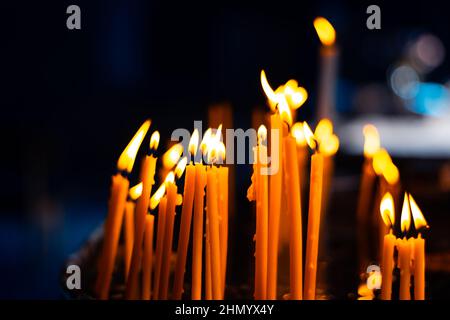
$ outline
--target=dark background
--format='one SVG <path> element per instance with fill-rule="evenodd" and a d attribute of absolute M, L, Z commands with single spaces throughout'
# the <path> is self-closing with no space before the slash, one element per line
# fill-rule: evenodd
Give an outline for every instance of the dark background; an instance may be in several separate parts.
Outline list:
<path fill-rule="evenodd" d="M 352 92 L 360 85 L 370 82 L 385 82 L 388 67 L 400 57 L 404 44 L 418 32 L 429 31 L 438 36 L 446 48 L 450 47 L 450 28 L 444 2 L 379 1 L 372 3 L 349 1 L 292 1 L 282 2 L 212 1 L 204 4 L 195 1 L 77 1 L 37 1 L 5 3 L 1 19 L 0 80 L 2 185 L 0 195 L 0 298 L 59 298 L 60 294 L 57 278 L 64 259 L 79 246 L 104 217 L 110 179 L 118 156 L 138 126 L 149 116 L 153 121 L 152 129 L 159 129 L 166 140 L 172 130 L 179 127 L 192 128 L 194 120 L 206 120 L 206 108 L 213 103 L 230 102 L 234 109 L 234 127 L 250 128 L 251 109 L 264 105 L 264 97 L 259 85 L 259 72 L 264 67 L 271 83 L 278 85 L 293 77 L 310 92 L 310 98 L 298 115 L 307 120 L 315 108 L 319 42 L 311 22 L 318 14 L 327 17 L 337 29 L 337 40 L 341 50 L 339 108 L 350 117 L 356 114 L 352 104 Z M 367 4 L 379 4 L 382 14 L 382 30 L 371 31 L 366 28 Z M 69 31 L 66 27 L 66 7 L 71 4 L 80 5 L 82 14 L 82 29 Z M 237 193 L 244 195 L 249 182 L 250 166 L 238 168 Z M 448 60 L 431 74 L 430 78 L 442 82 L 446 80 L 449 65 Z M 249 221 L 249 213 L 240 213 Z M 246 201 L 242 195 L 237 201 Z"/>

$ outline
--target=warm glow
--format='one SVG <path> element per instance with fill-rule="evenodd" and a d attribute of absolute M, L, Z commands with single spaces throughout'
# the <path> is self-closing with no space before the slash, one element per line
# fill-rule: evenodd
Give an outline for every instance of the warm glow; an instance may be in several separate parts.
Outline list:
<path fill-rule="evenodd" d="M 291 129 L 291 134 L 296 140 L 297 145 L 300 146 L 306 146 L 307 144 L 303 128 L 303 124 L 299 122 L 298 122 L 294 124 Z"/>
<path fill-rule="evenodd" d="M 338 151 L 339 147 L 339 138 L 334 134 L 333 134 L 321 140 L 319 140 L 319 152 L 325 155 L 326 156 L 333 156 Z"/>
<path fill-rule="evenodd" d="M 173 171 L 170 171 L 167 175 L 164 181 L 165 184 L 170 183 L 174 183 L 175 181 L 175 175 Z"/>
<path fill-rule="evenodd" d="M 129 196 L 132 200 L 136 200 L 137 199 L 141 196 L 143 187 L 143 183 L 141 181 L 140 183 L 136 185 L 131 188 L 130 188 L 129 192 Z"/>
<path fill-rule="evenodd" d="M 370 124 L 364 126 L 363 130 L 364 140 L 364 153 L 365 157 L 372 158 L 375 154 L 380 148 L 380 139 L 378 131 L 376 127 Z"/>
<path fill-rule="evenodd" d="M 377 175 L 382 175 L 384 171 L 389 165 L 392 161 L 390 156 L 386 150 L 387 149 L 380 149 L 374 154 L 373 161 L 373 168 Z"/>
<path fill-rule="evenodd" d="M 189 151 L 191 155 L 195 156 L 196 152 L 197 153 L 199 141 L 199 133 L 197 129 L 194 129 L 189 142 Z"/>
<path fill-rule="evenodd" d="M 263 143 L 261 142 L 267 139 L 267 129 L 264 125 L 260 125 L 257 132 L 258 138 L 258 143 Z"/>
<path fill-rule="evenodd" d="M 261 70 L 261 76 L 260 74 L 261 83 L 263 90 L 269 101 L 273 103 L 269 105 L 272 107 L 272 111 L 275 111 L 276 104 L 278 103 L 278 97 L 275 93 L 272 88 L 269 84 L 264 70 Z"/>
<path fill-rule="evenodd" d="M 410 207 L 409 200 L 407 194 L 405 192 L 403 206 L 402 205 L 401 221 L 401 231 L 405 233 L 408 231 L 409 231 L 411 221 L 410 212 Z"/>
<path fill-rule="evenodd" d="M 165 183 L 162 183 L 155 193 L 151 196 L 150 201 L 150 208 L 151 210 L 155 209 L 158 205 L 163 196 L 165 195 L 166 189 Z"/>
<path fill-rule="evenodd" d="M 187 157 L 183 157 L 178 163 L 174 171 L 175 174 L 178 179 L 182 176 L 185 170 L 187 163 Z"/>
<path fill-rule="evenodd" d="M 225 160 L 226 156 L 226 149 L 225 144 L 221 141 L 219 141 L 216 146 L 217 152 L 218 162 L 221 163 Z"/>
<path fill-rule="evenodd" d="M 303 122 L 303 129 L 305 138 L 307 143 L 311 149 L 315 150 L 316 147 L 316 143 L 313 132 L 312 131 L 308 124 L 305 122 Z"/>
<path fill-rule="evenodd" d="M 183 148 L 182 144 L 179 143 L 174 145 L 167 151 L 164 154 L 162 158 L 163 165 L 166 169 L 170 169 L 174 167 L 178 162 L 180 159 L 183 152 Z"/>
<path fill-rule="evenodd" d="M 334 29 L 330 22 L 326 19 L 322 17 L 317 17 L 314 21 L 314 27 L 318 35 L 321 42 L 324 46 L 330 46 L 334 44 L 336 36 L 335 30 Z"/>
<path fill-rule="evenodd" d="M 152 133 L 150 140 L 150 149 L 152 150 L 156 150 L 158 148 L 160 140 L 160 135 L 159 131 L 156 131 Z"/>
<path fill-rule="evenodd" d="M 383 173 L 383 176 L 387 182 L 391 185 L 393 185 L 397 183 L 399 179 L 399 171 L 397 167 L 391 162 L 385 169 Z"/>
<path fill-rule="evenodd" d="M 383 221 L 387 227 L 391 227 L 394 225 L 395 221 L 395 216 L 394 201 L 392 196 L 391 193 L 387 192 L 383 197 L 380 203 L 380 213 L 383 220 Z"/>
<path fill-rule="evenodd" d="M 203 155 L 206 155 L 208 151 L 208 147 L 211 139 L 212 139 L 212 129 L 210 128 L 208 128 L 204 134 L 200 145 L 200 149 Z"/>
<path fill-rule="evenodd" d="M 428 228 L 428 225 L 425 219 L 421 210 L 418 206 L 416 202 L 411 195 L 410 193 L 409 195 L 409 199 L 411 210 L 412 215 L 416 231 L 417 230 L 418 231 L 423 228 Z"/>
<path fill-rule="evenodd" d="M 291 110 L 286 100 L 286 99 L 283 98 L 278 105 L 278 109 L 281 119 L 287 123 L 290 127 L 292 124 L 292 117 Z"/>
<path fill-rule="evenodd" d="M 330 119 L 325 118 L 320 120 L 315 129 L 314 134 L 318 141 L 320 142 L 333 134 L 333 125 Z"/>
<path fill-rule="evenodd" d="M 132 170 L 137 153 L 142 142 L 150 126 L 151 122 L 150 120 L 146 120 L 141 126 L 129 143 L 122 153 L 118 160 L 117 164 L 117 168 L 121 171 L 127 171 L 129 174 Z"/>
<path fill-rule="evenodd" d="M 284 94 L 286 98 L 288 104 L 290 108 L 295 110 L 297 109 L 305 103 L 308 97 L 308 94 L 305 88 L 297 86 L 297 82 L 294 80 L 290 80 L 285 84 L 284 89 Z M 290 86 L 291 83 L 295 83 L 295 86 Z"/>

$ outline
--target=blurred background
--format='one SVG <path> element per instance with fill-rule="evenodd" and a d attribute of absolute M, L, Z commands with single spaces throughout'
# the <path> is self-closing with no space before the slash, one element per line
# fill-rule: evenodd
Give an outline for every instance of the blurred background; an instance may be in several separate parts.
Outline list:
<path fill-rule="evenodd" d="M 208 106 L 226 103 L 232 106 L 234 128 L 250 128 L 253 109 L 268 110 L 259 80 L 260 69 L 264 68 L 274 88 L 292 78 L 309 91 L 309 99 L 297 115 L 298 119 L 311 120 L 315 112 L 319 66 L 319 41 L 311 22 L 319 15 L 327 17 L 336 29 L 340 55 L 336 104 L 340 121 L 336 128 L 341 140 L 336 173 L 338 187 L 344 185 L 349 177 L 358 178 L 362 154 L 362 125 L 370 121 L 379 128 L 383 146 L 387 148 L 399 165 L 404 184 L 410 191 L 419 193 L 416 198 L 435 229 L 435 250 L 449 250 L 447 199 L 450 189 L 450 114 L 449 67 L 450 29 L 444 5 L 437 1 L 378 1 L 381 11 L 381 30 L 368 30 L 366 24 L 368 3 L 352 1 L 214 1 L 209 3 L 135 0 L 105 1 L 77 1 L 7 3 L 0 24 L 2 32 L 0 86 L 2 153 L 2 184 L 0 196 L 0 298 L 61 298 L 58 278 L 66 258 L 78 249 L 105 217 L 110 180 L 117 158 L 139 125 L 147 118 L 153 118 L 152 129 L 159 129 L 165 142 L 175 128 L 193 129 L 193 120 L 207 120 Z M 251 210 L 245 196 L 250 180 L 251 166 L 236 166 L 236 214 L 241 223 L 238 227 L 248 231 L 236 236 L 251 248 Z M 81 7 L 81 30 L 68 30 L 66 8 L 73 3 Z M 243 263 L 243 270 L 234 279 L 238 282 L 252 277 L 251 263 Z M 242 249 L 231 249 L 231 258 L 245 256 Z M 345 236 L 338 248 L 345 250 Z M 351 212 L 350 219 L 343 228 L 351 228 Z M 449 291 L 436 289 L 435 295 Z M 237 269 L 232 263 L 231 274 Z"/>

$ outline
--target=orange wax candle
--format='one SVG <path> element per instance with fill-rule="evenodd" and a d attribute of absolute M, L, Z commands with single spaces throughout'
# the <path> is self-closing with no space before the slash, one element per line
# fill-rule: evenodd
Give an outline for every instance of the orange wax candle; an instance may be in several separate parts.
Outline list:
<path fill-rule="evenodd" d="M 381 298 L 383 300 L 391 300 L 392 292 L 392 274 L 394 266 L 394 252 L 396 237 L 392 233 L 391 229 L 388 235 L 387 233 L 384 238 L 383 253 L 383 258 L 381 266 L 382 277 Z"/>
<path fill-rule="evenodd" d="M 142 270 L 142 300 L 150 300 L 151 296 L 151 288 L 152 282 L 151 275 L 152 277 L 153 254 L 153 240 L 154 220 L 154 216 L 149 213 L 146 217 L 145 225 L 144 238 L 144 248 Z"/>
<path fill-rule="evenodd" d="M 211 250 L 210 235 L 209 220 L 207 216 L 206 218 L 206 233 L 205 254 L 205 299 L 208 300 L 212 300 L 213 298 L 212 287 L 212 281 L 211 274 L 212 276 L 211 265 Z"/>
<path fill-rule="evenodd" d="M 300 187 L 298 168 L 296 145 L 295 137 L 290 136 L 285 137 L 283 146 L 285 151 L 284 162 L 284 175 L 286 183 L 287 193 L 287 202 L 290 218 L 290 299 L 295 300 L 302 300 L 302 278 L 303 274 L 302 265 L 303 261 L 302 256 L 302 223 L 301 210 Z"/>
<path fill-rule="evenodd" d="M 135 205 L 134 201 L 127 201 L 125 208 L 124 219 L 124 277 L 126 281 L 128 274 L 131 261 L 132 252 L 134 235 L 134 215 Z"/>
<path fill-rule="evenodd" d="M 120 234 L 128 191 L 129 185 L 129 180 L 119 173 L 112 177 L 111 194 L 108 207 L 108 214 L 105 225 L 103 247 L 100 256 L 99 270 L 97 276 L 96 291 L 100 300 L 104 300 L 108 298 L 117 250 Z M 150 126 L 151 121 L 147 120 L 138 130 L 119 158 L 117 165 L 118 170 L 122 172 L 130 173 L 134 165 L 135 158 L 141 144 Z"/>
<path fill-rule="evenodd" d="M 418 238 L 414 240 L 414 300 L 425 300 L 425 241 L 419 232 Z"/>
<path fill-rule="evenodd" d="M 317 263 L 320 228 L 320 222 L 322 199 L 323 173 L 324 165 L 324 158 L 320 153 L 316 153 L 311 158 L 310 196 L 309 203 L 308 225 L 305 270 L 304 298 L 308 300 L 314 300 L 315 298 L 316 285 Z"/>
<path fill-rule="evenodd" d="M 206 180 L 206 168 L 201 164 L 195 164 L 196 171 L 195 186 L 194 209 L 193 243 L 192 273 L 192 300 L 201 300 L 202 275 L 202 262 L 203 238 L 204 204 L 204 200 Z"/>
<path fill-rule="evenodd" d="M 218 202 L 217 174 L 218 168 L 213 165 L 207 169 L 207 214 L 209 223 L 210 239 L 211 276 L 212 288 L 212 295 L 214 300 L 222 299 L 223 294 L 221 280 L 222 276 L 221 271 L 220 246 L 219 229 Z"/>
<path fill-rule="evenodd" d="M 222 290 L 222 296 L 224 296 L 225 287 L 226 281 L 227 257 L 228 245 L 228 171 L 229 171 L 227 167 L 218 167 L 218 179 L 219 201 L 219 211 L 220 215 L 219 222 L 220 249 L 221 257 L 221 267 L 222 277 L 221 282 L 223 287 Z"/>
<path fill-rule="evenodd" d="M 184 185 L 184 193 L 181 217 L 181 223 L 178 241 L 177 257 L 176 261 L 173 294 L 173 299 L 179 300 L 182 296 L 183 291 L 184 277 L 187 253 L 189 241 L 193 207 L 195 188 L 195 182 L 196 174 L 194 165 L 190 164 L 186 167 L 186 173 Z"/>
<path fill-rule="evenodd" d="M 283 145 L 282 141 L 283 135 L 283 124 L 279 113 L 271 115 L 270 120 L 270 134 L 271 138 L 270 142 L 271 146 L 271 161 L 270 166 L 272 171 L 269 180 L 269 186 L 270 190 L 269 199 L 269 218 L 268 239 L 271 239 L 268 243 L 268 267 L 267 271 L 268 275 L 267 286 L 267 298 L 273 300 L 277 298 L 277 283 L 278 261 L 279 234 L 280 228 L 281 199 L 282 197 L 282 179 L 283 175 L 282 158 L 282 151 Z"/>
<path fill-rule="evenodd" d="M 399 294 L 400 300 L 411 300 L 410 290 L 411 270 L 411 246 L 413 242 L 412 238 L 408 239 L 405 237 L 402 239 L 397 239 L 397 246 L 399 254 L 400 281 L 400 292 Z"/>
<path fill-rule="evenodd" d="M 164 236 L 164 243 L 162 253 L 161 277 L 158 297 L 162 300 L 167 300 L 168 296 L 168 291 L 170 271 L 170 259 L 172 254 L 172 250 L 173 234 L 175 214 L 177 195 L 177 188 L 176 184 L 172 182 L 168 182 L 166 187 L 167 189 L 167 195 L 166 216 Z"/>
<path fill-rule="evenodd" d="M 164 239 L 165 227 L 166 214 L 167 200 L 167 196 L 164 196 L 160 201 L 158 209 L 157 237 L 156 243 L 155 260 L 155 273 L 154 280 L 153 299 L 158 301 L 159 297 L 159 291 L 161 275 L 161 271 L 163 252 Z"/>

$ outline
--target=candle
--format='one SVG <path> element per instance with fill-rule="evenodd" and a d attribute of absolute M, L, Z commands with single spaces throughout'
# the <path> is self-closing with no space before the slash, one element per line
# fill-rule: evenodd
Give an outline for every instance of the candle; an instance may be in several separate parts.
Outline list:
<path fill-rule="evenodd" d="M 269 216 L 268 221 L 269 225 L 268 234 L 268 245 L 267 286 L 267 298 L 272 300 L 276 299 L 277 293 L 278 256 L 282 206 L 283 190 L 283 163 L 282 159 L 283 151 L 283 138 L 287 133 L 287 124 L 292 124 L 292 112 L 299 108 L 307 99 L 307 92 L 303 87 L 299 87 L 297 81 L 293 80 L 289 80 L 285 85 L 278 87 L 276 91 L 272 89 L 267 80 L 264 70 L 262 70 L 260 75 L 261 85 L 266 96 L 267 96 L 269 106 L 274 113 L 270 118 L 270 140 L 271 150 L 269 186 L 270 193 L 269 198 Z"/>
<path fill-rule="evenodd" d="M 140 197 L 142 192 L 142 182 L 129 189 L 129 199 L 126 204 L 125 208 L 124 219 L 124 227 L 123 231 L 124 235 L 124 278 L 126 282 L 128 274 L 131 261 L 133 245 L 134 237 L 134 223 L 135 207 L 135 203 L 136 199 Z"/>
<path fill-rule="evenodd" d="M 142 190 L 142 196 L 137 200 L 135 216 L 135 236 L 133 244 L 133 250 L 131 264 L 129 274 L 127 278 L 125 297 L 127 299 L 136 299 L 139 297 L 138 292 L 138 279 L 141 265 L 142 253 L 142 248 L 144 235 L 145 221 L 149 206 L 150 196 L 154 180 L 157 159 L 153 154 L 158 146 L 160 138 L 159 132 L 155 131 L 151 136 L 150 141 L 149 154 L 146 155 L 142 162 L 140 174 L 140 179 L 143 183 Z"/>
<path fill-rule="evenodd" d="M 228 192 L 229 188 L 228 179 L 228 174 L 229 172 L 228 167 L 220 166 L 218 169 L 218 179 L 219 201 L 219 210 L 220 214 L 219 225 L 220 249 L 221 259 L 221 267 L 222 277 L 221 282 L 223 287 L 222 290 L 222 296 L 224 296 L 225 292 L 226 277 L 227 263 L 228 241 L 228 208 L 229 204 L 228 199 Z"/>
<path fill-rule="evenodd" d="M 394 250 L 396 239 L 392 232 L 392 227 L 395 222 L 395 210 L 394 201 L 392 195 L 388 192 L 384 195 L 380 205 L 380 212 L 382 219 L 386 225 L 390 230 L 384 237 L 382 258 L 381 265 L 382 278 L 381 297 L 382 300 L 391 300 L 392 292 L 392 274 L 394 266 Z"/>
<path fill-rule="evenodd" d="M 191 162 L 186 168 L 186 173 L 184 185 L 183 202 L 181 217 L 181 222 L 178 243 L 173 292 L 173 298 L 178 300 L 181 299 L 183 291 L 184 277 L 187 253 L 190 235 L 191 224 L 195 190 L 195 186 L 196 170 L 194 165 Z M 199 135 L 197 129 L 195 129 L 191 137 L 189 145 L 189 152 L 194 157 L 198 146 Z"/>
<path fill-rule="evenodd" d="M 202 163 L 196 163 L 196 169 L 194 205 L 194 215 L 193 238 L 193 247 L 192 270 L 192 300 L 201 300 L 202 275 L 202 262 L 203 238 L 204 200 L 206 180 L 206 170 Z"/>
<path fill-rule="evenodd" d="M 413 256 L 414 262 L 414 300 L 425 300 L 425 239 L 423 239 L 421 234 L 421 230 L 429 228 L 425 219 L 421 211 L 413 197 L 409 194 L 410 207 L 416 231 L 419 231 L 418 237 L 414 239 L 414 242 L 413 246 L 414 250 Z"/>
<path fill-rule="evenodd" d="M 400 300 L 410 300 L 411 298 L 410 292 L 411 264 L 411 253 L 412 255 L 411 247 L 413 239 L 407 239 L 405 234 L 409 231 L 410 225 L 410 211 L 408 198 L 405 193 L 401 216 L 401 230 L 405 236 L 401 239 L 397 239 L 398 256 L 398 265 L 400 269 L 400 292 L 399 294 Z"/>
<path fill-rule="evenodd" d="M 212 276 L 211 265 L 211 250 L 210 233 L 210 229 L 209 224 L 210 224 L 208 216 L 206 216 L 206 236 L 205 257 L 205 299 L 208 300 L 212 300 L 213 298 L 212 285 L 212 281 L 211 274 Z"/>
<path fill-rule="evenodd" d="M 320 224 L 322 199 L 322 195 L 324 162 L 324 158 L 322 154 L 317 151 L 311 158 L 310 193 L 308 219 L 307 239 L 306 252 L 305 275 L 304 298 L 308 300 L 315 300 L 317 264 Z M 309 145 L 312 149 L 316 150 L 316 143 L 314 140 L 314 135 L 308 125 L 304 122 L 305 137 Z"/>
<path fill-rule="evenodd" d="M 373 196 L 376 176 L 372 164 L 374 154 L 380 149 L 380 141 L 378 131 L 374 125 L 366 125 L 363 130 L 364 140 L 364 162 L 360 182 L 356 216 L 357 222 L 357 226 L 356 230 L 357 234 L 357 239 L 359 272 L 365 272 L 369 259 L 369 243 L 370 239 L 369 234 L 369 214 Z"/>
<path fill-rule="evenodd" d="M 169 174 L 166 178 L 164 183 L 158 189 L 155 194 L 156 196 L 152 196 L 151 203 L 152 209 L 156 208 L 158 195 L 160 198 L 158 210 L 157 238 L 156 240 L 155 263 L 154 287 L 153 292 L 153 299 L 158 301 L 159 297 L 160 280 L 161 278 L 162 254 L 163 250 L 164 240 L 165 224 L 166 216 L 167 196 L 164 195 L 166 191 L 165 185 L 166 181 L 170 180 L 173 176 Z"/>
<path fill-rule="evenodd" d="M 335 94 L 336 88 L 337 68 L 339 52 L 335 45 L 336 34 L 334 28 L 328 20 L 322 17 L 319 17 L 314 20 L 314 26 L 322 45 L 320 49 L 320 66 L 319 89 L 318 97 L 317 116 L 318 119 L 325 118 L 335 119 Z"/>
<path fill-rule="evenodd" d="M 105 225 L 103 247 L 100 256 L 99 270 L 97 276 L 96 291 L 99 298 L 104 300 L 108 298 L 117 250 L 120 233 L 129 185 L 129 180 L 122 174 L 127 174 L 131 172 L 139 148 L 150 126 L 150 120 L 146 120 L 141 126 L 123 152 L 119 158 L 117 165 L 118 173 L 112 177 L 111 195 L 109 201 L 108 214 Z"/>
<path fill-rule="evenodd" d="M 154 216 L 148 213 L 146 216 L 144 232 L 144 248 L 142 268 L 142 300 L 150 300 L 151 296 L 151 288 L 152 282 L 151 275 L 152 277 L 153 254 L 153 240 L 154 220 Z"/>
<path fill-rule="evenodd" d="M 297 156 L 299 171 L 300 187 L 302 197 L 304 194 L 304 185 L 307 180 L 305 176 L 306 167 L 308 159 L 307 160 L 308 152 L 307 147 L 307 143 L 304 135 L 303 124 L 302 122 L 297 122 L 292 125 L 291 131 L 291 135 L 296 139 L 297 147 Z"/>
<path fill-rule="evenodd" d="M 177 197 L 177 187 L 174 181 L 173 173 L 172 176 L 173 178 L 168 179 L 166 186 L 167 192 L 166 216 L 164 236 L 164 243 L 162 249 L 161 276 L 160 284 L 159 289 L 158 298 L 162 300 L 167 300 L 168 296 L 168 291 L 170 271 L 170 260 L 172 253 L 173 232 L 174 226 L 175 213 Z"/>

